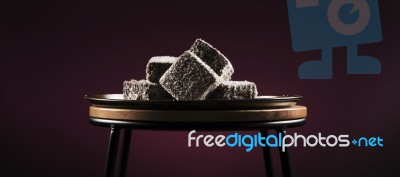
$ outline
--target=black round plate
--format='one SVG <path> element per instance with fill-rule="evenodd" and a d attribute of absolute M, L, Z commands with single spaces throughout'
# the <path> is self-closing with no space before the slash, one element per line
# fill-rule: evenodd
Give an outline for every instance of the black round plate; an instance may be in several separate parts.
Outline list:
<path fill-rule="evenodd" d="M 124 99 L 123 94 L 96 94 L 92 95 L 85 95 L 85 99 L 87 100 L 93 105 L 101 107 L 120 108 L 138 109 L 157 110 L 239 110 L 260 109 L 281 108 L 293 106 L 303 97 L 299 96 L 259 96 L 254 99 L 226 100 L 222 99 L 218 100 L 186 100 L 182 101 L 168 100 L 128 100 Z"/>

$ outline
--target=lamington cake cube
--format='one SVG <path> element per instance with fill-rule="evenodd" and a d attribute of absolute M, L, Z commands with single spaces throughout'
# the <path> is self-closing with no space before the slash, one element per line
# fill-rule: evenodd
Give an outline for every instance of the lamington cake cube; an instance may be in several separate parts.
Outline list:
<path fill-rule="evenodd" d="M 146 68 L 146 79 L 150 81 L 150 82 L 157 83 L 158 85 L 160 77 L 166 72 L 164 71 L 168 70 L 171 65 L 178 59 L 177 57 L 165 56 L 154 56 L 156 57 L 152 57 L 149 61 Z"/>
<path fill-rule="evenodd" d="M 208 95 L 207 99 L 253 99 L 257 96 L 258 92 L 257 91 L 256 84 L 252 82 L 244 81 L 223 81 L 213 92 Z"/>
<path fill-rule="evenodd" d="M 142 80 L 138 81 L 133 79 L 129 81 L 124 81 L 123 86 L 123 94 L 125 99 L 130 100 L 173 100 L 173 97 L 167 92 L 163 89 L 161 85 L 153 83 L 150 82 L 146 80 Z"/>
<path fill-rule="evenodd" d="M 228 59 L 219 51 L 208 43 L 201 39 L 197 39 L 191 47 L 190 50 L 192 52 L 196 55 L 215 71 L 214 72 L 224 80 L 230 80 L 232 75 L 234 71 L 233 67 Z"/>
<path fill-rule="evenodd" d="M 209 92 L 210 92 L 217 88 L 220 82 L 220 77 L 206 64 L 198 57 L 193 53 L 189 51 L 185 51 L 179 58 L 164 74 L 161 78 L 160 83 L 165 90 L 172 95 L 175 99 L 180 100 L 204 100 Z"/>

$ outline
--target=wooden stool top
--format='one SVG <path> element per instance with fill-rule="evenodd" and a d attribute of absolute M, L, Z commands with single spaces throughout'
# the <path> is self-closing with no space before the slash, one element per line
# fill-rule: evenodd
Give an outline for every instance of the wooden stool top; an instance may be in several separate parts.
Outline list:
<path fill-rule="evenodd" d="M 95 118 L 113 120 L 136 121 L 165 122 L 221 122 L 219 123 L 228 122 L 244 122 L 263 121 L 267 122 L 272 121 L 277 121 L 290 120 L 304 118 L 307 116 L 307 107 L 298 105 L 284 108 L 249 110 L 147 110 L 123 108 L 109 108 L 92 105 L 89 110 L 89 116 Z"/>

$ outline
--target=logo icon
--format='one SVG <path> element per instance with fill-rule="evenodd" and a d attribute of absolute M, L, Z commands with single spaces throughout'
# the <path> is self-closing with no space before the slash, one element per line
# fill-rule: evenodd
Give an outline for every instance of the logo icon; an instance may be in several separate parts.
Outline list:
<path fill-rule="evenodd" d="M 358 56 L 358 45 L 363 44 L 379 42 L 382 40 L 382 35 L 379 11 L 378 0 L 287 0 L 290 26 L 291 31 L 292 47 L 295 52 L 315 50 L 322 50 L 322 58 L 305 62 L 300 65 L 298 69 L 298 75 L 300 79 L 332 79 L 332 49 L 336 47 L 347 46 L 347 74 L 381 74 L 381 64 L 379 60 L 371 56 Z"/>

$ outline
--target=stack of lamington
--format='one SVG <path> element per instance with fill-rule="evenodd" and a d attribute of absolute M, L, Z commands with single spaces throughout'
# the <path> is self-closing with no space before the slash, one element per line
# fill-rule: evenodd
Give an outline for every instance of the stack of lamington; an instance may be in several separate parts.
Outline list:
<path fill-rule="evenodd" d="M 125 81 L 123 84 L 123 93 L 125 99 L 134 100 L 194 100 L 217 99 L 254 99 L 257 95 L 257 89 L 255 83 L 246 81 L 230 81 L 231 77 L 234 72 L 232 65 L 226 57 L 215 48 L 201 39 L 197 39 L 190 49 L 186 51 L 179 57 L 164 56 L 151 58 L 147 65 L 146 72 L 146 80 L 138 80 Z"/>

